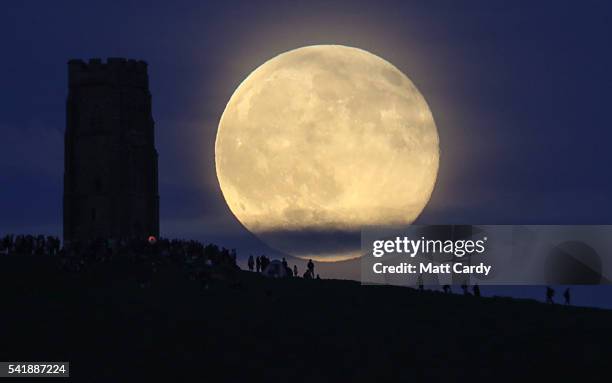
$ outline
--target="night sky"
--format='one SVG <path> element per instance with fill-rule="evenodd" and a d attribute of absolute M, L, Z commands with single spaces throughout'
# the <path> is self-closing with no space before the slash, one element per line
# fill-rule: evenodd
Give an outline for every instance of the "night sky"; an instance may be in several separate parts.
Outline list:
<path fill-rule="evenodd" d="M 237 222 L 225 204 L 214 171 L 214 137 L 223 108 L 238 84 L 254 69 L 276 54 L 305 45 L 332 43 L 360 47 L 384 58 L 404 72 L 422 92 L 434 114 L 441 141 L 440 174 L 431 200 L 417 223 L 521 224 L 611 224 L 612 196 L 610 108 L 612 81 L 612 5 L 608 2 L 525 2 L 387 1 L 194 2 L 33 2 L 2 3 L 0 15 L 0 87 L 0 233 L 43 233 L 61 236 L 63 146 L 68 59 L 117 56 L 148 61 L 159 159 L 162 234 L 167 237 L 192 238 L 238 248 L 240 256 L 270 250 Z M 592 290 L 593 296 L 582 303 L 605 305 L 603 290 Z"/>

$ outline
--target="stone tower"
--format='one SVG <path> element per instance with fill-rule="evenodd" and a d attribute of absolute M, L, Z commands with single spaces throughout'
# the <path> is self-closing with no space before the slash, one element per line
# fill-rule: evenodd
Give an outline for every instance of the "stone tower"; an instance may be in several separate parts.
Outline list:
<path fill-rule="evenodd" d="M 65 241 L 99 238 L 123 239 L 132 238 L 146 238 L 150 235 L 159 236 L 159 206 L 157 154 L 154 143 L 154 123 L 151 110 L 151 96 L 148 83 L 147 64 L 143 61 L 109 58 L 105 64 L 99 59 L 92 59 L 87 62 L 72 59 L 68 63 L 68 93 L 66 114 L 63 224 Z"/>

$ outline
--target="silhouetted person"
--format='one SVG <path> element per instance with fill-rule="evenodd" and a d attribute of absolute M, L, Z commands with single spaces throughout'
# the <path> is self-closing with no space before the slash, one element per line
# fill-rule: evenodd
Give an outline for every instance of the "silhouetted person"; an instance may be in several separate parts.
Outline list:
<path fill-rule="evenodd" d="M 254 266 L 254 260 L 252 255 L 250 255 L 248 261 L 248 265 L 249 271 L 251 271 L 252 273 Z"/>
<path fill-rule="evenodd" d="M 257 256 L 256 259 L 256 271 L 258 274 L 261 270 L 261 260 L 259 256 Z"/>
<path fill-rule="evenodd" d="M 553 298 L 555 293 L 554 289 L 553 289 L 549 286 L 547 286 L 546 291 L 546 303 L 548 303 L 553 304 L 554 302 Z"/>
<path fill-rule="evenodd" d="M 466 283 L 463 283 L 461 286 L 462 291 L 463 289 L 463 294 L 466 295 L 472 295 L 469 293 L 468 286 Z"/>
<path fill-rule="evenodd" d="M 418 284 L 418 288 L 420 291 L 424 291 L 424 286 L 423 279 L 421 274 L 419 274 L 417 284 Z"/>
<path fill-rule="evenodd" d="M 566 288 L 563 295 L 566 306 L 570 304 L 570 300 L 571 296 L 570 293 L 570 289 L 568 288 Z"/>
<path fill-rule="evenodd" d="M 304 279 L 313 279 L 313 275 L 311 271 L 307 269 L 304 273 L 303 276 Z"/>
<path fill-rule="evenodd" d="M 298 277 L 298 270 L 297 265 L 294 265 L 293 270 L 294 277 Z"/>
<path fill-rule="evenodd" d="M 269 258 L 268 258 L 264 255 L 262 255 L 260 259 L 261 265 L 261 269 L 262 273 L 266 269 L 270 262 Z"/>
<path fill-rule="evenodd" d="M 310 273 L 311 273 L 311 277 L 315 276 L 314 275 L 314 267 L 315 267 L 313 262 L 311 259 L 308 261 L 307 268 Z"/>
<path fill-rule="evenodd" d="M 319 274 L 317 274 L 316 277 L 317 280 L 320 280 L 321 279 Z"/>
<path fill-rule="evenodd" d="M 282 259 L 282 265 L 284 268 L 288 268 L 288 264 L 284 256 Z"/>
<path fill-rule="evenodd" d="M 481 295 L 480 289 L 478 284 L 475 284 L 473 287 L 473 292 L 474 296 L 478 297 L 482 296 Z"/>
<path fill-rule="evenodd" d="M 446 283 L 443 287 L 444 294 L 445 293 L 450 293 L 450 286 L 447 284 Z"/>

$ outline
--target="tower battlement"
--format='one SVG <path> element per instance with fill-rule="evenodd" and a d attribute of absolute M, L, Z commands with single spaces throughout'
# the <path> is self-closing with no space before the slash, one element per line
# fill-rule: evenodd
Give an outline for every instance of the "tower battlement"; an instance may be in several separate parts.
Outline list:
<path fill-rule="evenodd" d="M 121 58 L 108 58 L 105 63 L 102 59 L 96 58 L 92 58 L 87 61 L 79 59 L 72 59 L 68 61 L 68 83 L 69 87 L 105 85 L 124 86 L 131 86 L 141 88 L 148 89 L 148 80 L 147 65 L 146 61 Z"/>

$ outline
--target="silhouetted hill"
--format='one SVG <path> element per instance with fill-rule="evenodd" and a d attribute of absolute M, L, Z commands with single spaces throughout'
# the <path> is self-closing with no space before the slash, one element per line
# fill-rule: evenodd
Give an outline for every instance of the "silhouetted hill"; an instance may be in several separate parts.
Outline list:
<path fill-rule="evenodd" d="M 612 354 L 612 311 L 561 306 L 503 298 L 476 298 L 384 286 L 363 286 L 351 281 L 294 279 L 272 280 L 248 272 L 219 269 L 209 271 L 206 282 L 189 279 L 180 267 L 166 265 L 151 276 L 144 288 L 140 282 L 145 272 L 120 261 L 96 265 L 78 273 L 63 271 L 56 259 L 49 257 L 0 257 L 0 290 L 2 313 L 0 321 L 1 361 L 71 361 L 71 381 L 88 382 L 143 381 L 167 377 L 166 381 L 256 381 L 363 382 L 432 380 L 506 381 L 544 371 L 549 381 L 556 377 L 566 381 L 604 377 Z"/>

